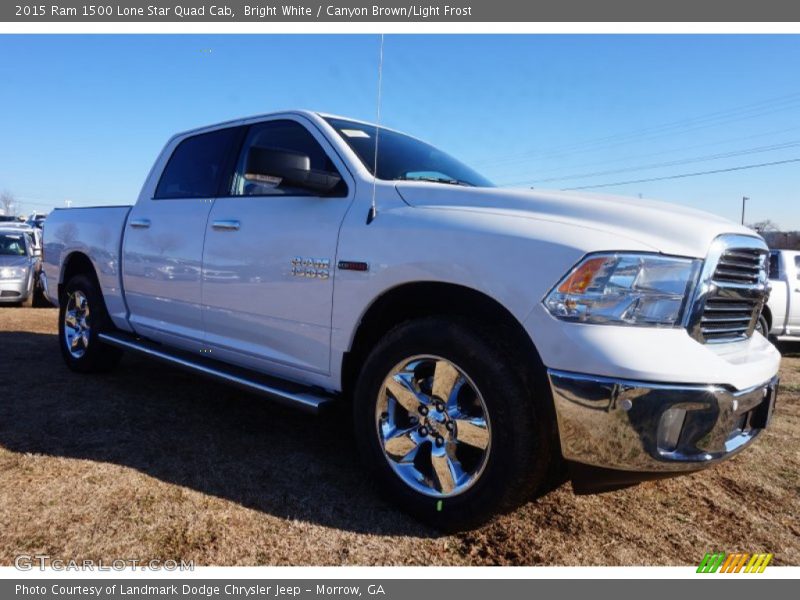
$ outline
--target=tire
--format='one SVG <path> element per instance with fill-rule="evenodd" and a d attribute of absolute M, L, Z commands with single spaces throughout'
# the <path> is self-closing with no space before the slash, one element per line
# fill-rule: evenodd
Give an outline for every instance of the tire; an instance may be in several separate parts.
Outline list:
<path fill-rule="evenodd" d="M 59 307 L 59 344 L 63 358 L 68 367 L 74 371 L 84 373 L 105 372 L 116 366 L 122 355 L 122 350 L 99 342 L 98 336 L 100 332 L 113 330 L 113 326 L 107 312 L 99 287 L 92 277 L 83 274 L 72 277 L 66 284 L 64 290 L 64 298 Z"/>
<path fill-rule="evenodd" d="M 756 331 L 762 334 L 765 338 L 769 338 L 769 325 L 765 316 L 762 312 L 759 316 L 758 321 L 756 325 Z"/>
<path fill-rule="evenodd" d="M 442 531 L 464 530 L 482 524 L 499 512 L 513 508 L 530 498 L 533 491 L 545 485 L 554 453 L 552 441 L 554 424 L 543 404 L 551 399 L 533 397 L 512 358 L 494 339 L 492 333 L 467 320 L 432 317 L 409 321 L 394 328 L 381 339 L 368 356 L 356 382 L 354 398 L 354 426 L 360 452 L 380 491 L 402 510 Z M 413 382 L 410 387 L 398 383 L 402 381 Z M 417 401 L 417 414 L 412 414 Z"/>

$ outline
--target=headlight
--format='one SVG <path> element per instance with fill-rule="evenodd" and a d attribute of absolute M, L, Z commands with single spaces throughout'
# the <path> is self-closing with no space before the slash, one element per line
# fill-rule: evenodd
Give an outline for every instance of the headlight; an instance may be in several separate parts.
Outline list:
<path fill-rule="evenodd" d="M 12 280 L 25 278 L 27 275 L 27 269 L 23 267 L 4 267 L 0 269 L 0 279 L 7 279 Z"/>
<path fill-rule="evenodd" d="M 604 253 L 587 256 L 563 278 L 544 300 L 545 306 L 553 316 L 564 320 L 585 323 L 642 326 L 674 326 L 681 322 L 687 301 L 694 286 L 702 264 L 702 260 L 697 260 L 648 254 L 618 253 Z"/>

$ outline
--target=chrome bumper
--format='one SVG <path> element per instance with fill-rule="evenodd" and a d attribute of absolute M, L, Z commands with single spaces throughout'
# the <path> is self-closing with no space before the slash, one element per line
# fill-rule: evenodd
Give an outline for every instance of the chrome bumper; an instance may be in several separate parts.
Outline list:
<path fill-rule="evenodd" d="M 751 443 L 767 425 L 774 409 L 778 378 L 746 390 L 734 391 L 718 385 L 658 384 L 585 375 L 568 372 L 549 370 L 548 374 L 555 404 L 563 457 L 569 461 L 604 469 L 651 473 L 693 471 L 726 459 Z"/>

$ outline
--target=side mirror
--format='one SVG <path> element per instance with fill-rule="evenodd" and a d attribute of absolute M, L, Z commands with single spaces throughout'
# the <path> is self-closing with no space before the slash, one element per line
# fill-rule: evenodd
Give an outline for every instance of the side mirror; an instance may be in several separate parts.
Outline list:
<path fill-rule="evenodd" d="M 312 169 L 309 155 L 298 152 L 276 148 L 251 147 L 248 153 L 244 179 L 260 184 L 277 186 L 283 184 L 308 190 L 316 193 L 325 194 L 331 192 L 341 182 L 341 177 L 336 173 Z"/>

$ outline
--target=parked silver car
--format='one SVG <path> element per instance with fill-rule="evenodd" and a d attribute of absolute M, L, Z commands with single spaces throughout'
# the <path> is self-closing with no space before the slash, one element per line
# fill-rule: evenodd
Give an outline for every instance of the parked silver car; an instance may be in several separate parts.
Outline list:
<path fill-rule="evenodd" d="M 40 259 L 34 245 L 33 238 L 29 232 L 22 228 L 16 227 L 0 227 L 0 304 L 15 304 L 32 302 L 36 286 L 37 274 L 40 268 Z"/>

